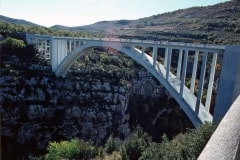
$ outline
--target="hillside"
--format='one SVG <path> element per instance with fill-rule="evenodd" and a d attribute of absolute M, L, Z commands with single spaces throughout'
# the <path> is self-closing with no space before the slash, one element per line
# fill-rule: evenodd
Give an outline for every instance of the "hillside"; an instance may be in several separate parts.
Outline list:
<path fill-rule="evenodd" d="M 150 17 L 139 19 L 135 21 L 127 28 L 120 32 L 119 31 L 120 35 L 126 33 L 129 35 L 136 36 L 140 33 L 145 36 L 153 38 L 160 39 L 191 41 L 192 42 L 197 41 L 209 43 L 224 43 L 222 44 L 231 43 L 240 43 L 239 37 L 240 29 L 240 18 L 239 20 L 240 12 L 240 3 L 236 1 L 228 1 L 230 2 L 221 3 L 213 6 L 203 7 L 196 7 L 185 9 L 175 11 L 163 14 L 155 15 Z M 129 28 L 131 29 L 129 33 Z"/>
<path fill-rule="evenodd" d="M 10 18 L 2 15 L 0 15 L 0 22 L 14 23 L 15 24 L 21 25 L 34 26 L 41 26 L 39 25 L 25 20 L 19 19 Z"/>
<path fill-rule="evenodd" d="M 118 29 L 122 27 L 123 26 L 125 26 L 131 24 L 132 21 L 130 20 L 116 20 L 112 21 L 102 21 L 89 25 L 73 27 L 62 26 L 60 25 L 55 25 L 49 28 L 54 29 L 59 29 L 75 31 L 83 31 L 96 32 L 105 31 L 107 27 L 108 28 L 110 27 L 108 26 L 113 26 L 113 28 L 118 28 Z"/>
<path fill-rule="evenodd" d="M 204 7 L 194 7 L 186 9 L 183 9 L 172 12 L 156 15 L 132 21 L 123 20 L 117 21 L 109 21 L 99 22 L 91 25 L 78 27 L 72 27 L 64 28 L 69 30 L 76 31 L 101 32 L 105 36 L 110 36 L 126 38 L 148 39 L 163 40 L 175 41 L 196 42 L 206 43 L 227 44 L 240 44 L 240 37 L 239 39 L 240 31 L 240 2 L 236 1 L 228 1 L 230 2 L 221 3 L 216 5 Z"/>

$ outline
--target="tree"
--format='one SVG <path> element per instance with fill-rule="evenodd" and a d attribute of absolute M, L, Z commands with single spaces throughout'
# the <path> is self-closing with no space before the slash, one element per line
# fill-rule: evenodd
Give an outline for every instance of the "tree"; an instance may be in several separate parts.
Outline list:
<path fill-rule="evenodd" d="M 11 54 L 14 50 L 15 49 L 24 48 L 26 46 L 23 40 L 16 39 L 11 37 L 9 37 L 7 38 L 0 43 L 1 46 L 5 49 L 11 52 Z"/>

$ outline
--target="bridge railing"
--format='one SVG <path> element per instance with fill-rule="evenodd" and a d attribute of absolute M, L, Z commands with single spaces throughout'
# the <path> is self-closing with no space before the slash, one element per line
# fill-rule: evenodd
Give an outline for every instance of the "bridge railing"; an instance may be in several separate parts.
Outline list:
<path fill-rule="evenodd" d="M 240 123 L 239 125 L 240 119 L 240 95 L 239 95 L 223 118 L 215 131 L 206 145 L 202 152 L 198 158 L 198 160 L 240 160 Z"/>

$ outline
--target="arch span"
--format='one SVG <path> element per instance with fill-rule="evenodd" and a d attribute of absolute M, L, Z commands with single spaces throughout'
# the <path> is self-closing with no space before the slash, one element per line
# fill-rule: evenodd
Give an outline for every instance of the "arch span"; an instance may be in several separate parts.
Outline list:
<path fill-rule="evenodd" d="M 165 78 L 164 74 L 166 74 L 166 70 L 164 68 L 158 61 L 156 67 L 154 66 L 152 57 L 145 54 L 143 59 L 143 56 L 139 50 L 130 45 L 125 45 L 121 44 L 118 42 L 108 42 L 94 41 L 96 42 L 86 43 L 76 48 L 70 53 L 66 56 L 60 64 L 55 72 L 56 76 L 61 77 L 59 76 L 65 77 L 67 72 L 75 60 L 82 56 L 86 54 L 89 49 L 96 47 L 106 47 L 115 49 L 125 54 L 140 64 L 158 80 L 170 93 L 184 111 L 194 125 L 195 127 L 202 123 L 206 121 L 211 121 L 212 119 L 211 115 L 206 112 L 204 109 L 202 114 L 206 116 L 205 117 L 199 116 L 197 116 L 195 112 L 194 113 L 195 107 L 196 97 L 192 94 L 190 92 L 186 94 L 189 90 L 184 86 L 184 94 L 181 96 L 177 90 L 177 88 L 176 90 L 177 85 L 173 86 L 176 81 L 172 80 L 172 83 L 170 83 L 170 80 Z M 175 77 L 171 72 L 170 74 L 170 78 L 176 79 L 176 75 Z M 204 106 L 200 106 L 200 108 L 202 107 Z M 190 106 L 195 106 L 193 107 Z"/>

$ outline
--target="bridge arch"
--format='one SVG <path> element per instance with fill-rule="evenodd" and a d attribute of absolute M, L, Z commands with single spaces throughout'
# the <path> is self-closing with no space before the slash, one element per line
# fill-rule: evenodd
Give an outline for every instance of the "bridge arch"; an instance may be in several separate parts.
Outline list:
<path fill-rule="evenodd" d="M 134 55 L 134 52 L 140 52 L 132 46 L 130 45 L 124 46 L 117 42 L 108 42 L 94 41 L 96 42 L 86 43 L 77 47 L 70 53 L 64 58 L 57 68 L 55 72 L 56 76 L 59 77 L 61 76 L 65 78 L 66 74 L 74 62 L 76 60 L 80 57 L 85 55 L 90 49 L 97 47 L 105 47 L 114 49 L 119 51 L 126 55 L 140 64 L 158 80 L 169 92 L 177 102 L 184 111 L 195 127 L 204 122 L 196 115 L 196 114 L 189 105 L 175 89 L 169 83 L 164 77 L 164 76 L 158 73 L 155 68 L 149 60 L 143 60 L 140 55 L 139 53 L 137 57 L 135 53 Z"/>

